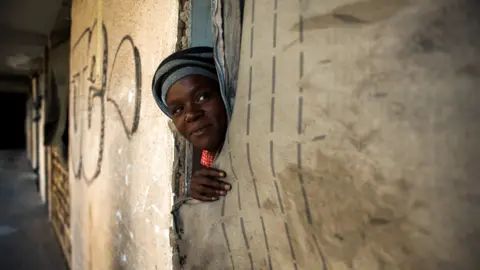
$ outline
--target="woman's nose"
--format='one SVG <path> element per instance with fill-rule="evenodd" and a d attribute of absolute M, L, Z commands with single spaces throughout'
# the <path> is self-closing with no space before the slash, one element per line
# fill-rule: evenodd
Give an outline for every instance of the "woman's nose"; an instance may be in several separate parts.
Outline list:
<path fill-rule="evenodd" d="M 195 104 L 189 104 L 186 109 L 187 109 L 185 116 L 185 121 L 188 122 L 193 122 L 199 119 L 202 115 L 202 111 L 199 105 Z"/>

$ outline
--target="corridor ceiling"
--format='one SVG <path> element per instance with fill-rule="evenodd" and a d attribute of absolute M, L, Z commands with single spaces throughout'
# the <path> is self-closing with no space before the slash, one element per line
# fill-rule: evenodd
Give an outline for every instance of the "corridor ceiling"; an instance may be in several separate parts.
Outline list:
<path fill-rule="evenodd" d="M 29 91 L 30 85 L 30 76 L 41 67 L 42 63 L 41 58 L 45 51 L 46 46 L 54 47 L 58 43 L 68 40 L 70 32 L 70 20 L 71 0 L 0 0 L 0 92 L 25 92 Z"/>

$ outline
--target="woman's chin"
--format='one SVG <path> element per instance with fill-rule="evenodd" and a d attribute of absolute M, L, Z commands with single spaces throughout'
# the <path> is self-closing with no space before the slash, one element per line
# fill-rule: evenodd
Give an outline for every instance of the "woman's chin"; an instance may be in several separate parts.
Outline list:
<path fill-rule="evenodd" d="M 204 137 L 200 137 L 194 138 L 190 141 L 195 148 L 203 150 L 206 150 L 212 153 L 216 153 L 221 148 L 223 144 L 223 140 L 218 140 L 218 138 L 213 138 L 206 136 Z"/>
<path fill-rule="evenodd" d="M 203 150 L 206 150 L 211 151 L 208 149 L 211 149 L 211 145 L 207 139 L 199 138 L 194 139 L 196 140 L 191 140 L 190 142 L 195 148 Z"/>

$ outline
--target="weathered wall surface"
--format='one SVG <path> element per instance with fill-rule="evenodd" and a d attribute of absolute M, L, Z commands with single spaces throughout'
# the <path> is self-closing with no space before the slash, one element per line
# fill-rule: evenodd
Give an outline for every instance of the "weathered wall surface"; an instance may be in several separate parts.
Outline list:
<path fill-rule="evenodd" d="M 47 202 L 47 165 L 46 158 L 45 135 L 46 111 L 46 104 L 45 95 L 46 87 L 45 82 L 47 74 L 41 73 L 38 78 L 39 78 L 38 90 L 41 97 L 41 106 L 39 111 L 40 115 L 40 119 L 38 123 L 38 162 L 39 189 L 42 202 L 45 203 Z"/>
<path fill-rule="evenodd" d="M 70 78 L 70 159 L 69 167 L 72 196 L 72 219 L 73 269 L 171 269 L 171 250 L 169 237 L 171 197 L 171 180 L 173 149 L 173 139 L 166 120 L 151 97 L 151 78 L 159 62 L 175 49 L 178 17 L 178 2 L 173 0 L 155 1 L 79 0 L 73 2 L 72 15 Z"/>
<path fill-rule="evenodd" d="M 38 78 L 33 78 L 32 81 L 32 96 L 31 94 L 32 102 L 32 107 L 30 108 L 32 116 L 31 141 L 31 147 L 32 151 L 31 156 L 31 160 L 32 168 L 35 170 L 39 169 L 38 168 L 38 153 L 37 149 L 38 145 L 38 136 L 37 138 L 38 130 L 38 122 L 34 120 L 36 119 L 38 115 L 37 110 L 33 109 L 37 101 L 37 94 L 38 90 L 37 83 Z"/>
<path fill-rule="evenodd" d="M 186 239 L 191 242 L 187 252 L 187 269 L 363 269 L 367 270 L 396 269 L 434 270 L 441 269 L 479 269 L 480 207 L 480 174 L 477 163 L 480 155 L 479 89 L 480 81 L 480 39 L 479 2 L 472 0 L 433 0 L 405 1 L 401 0 L 269 1 L 247 0 L 246 4 L 239 80 L 235 109 L 229 132 L 228 141 L 215 165 L 226 171 L 233 188 L 225 198 L 216 202 L 185 205 L 181 209 Z"/>

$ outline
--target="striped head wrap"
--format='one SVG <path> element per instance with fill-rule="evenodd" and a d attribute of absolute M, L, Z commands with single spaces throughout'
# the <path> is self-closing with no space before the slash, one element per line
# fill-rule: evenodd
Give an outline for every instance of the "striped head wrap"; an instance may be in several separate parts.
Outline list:
<path fill-rule="evenodd" d="M 166 97 L 169 89 L 178 81 L 186 76 L 197 75 L 205 76 L 218 81 L 218 78 L 215 65 L 213 49 L 210 47 L 195 47 L 176 52 L 171 55 L 161 62 L 154 75 L 152 85 L 153 95 L 157 104 L 160 108 L 167 116 L 171 117 L 171 116 L 166 103 Z"/>

